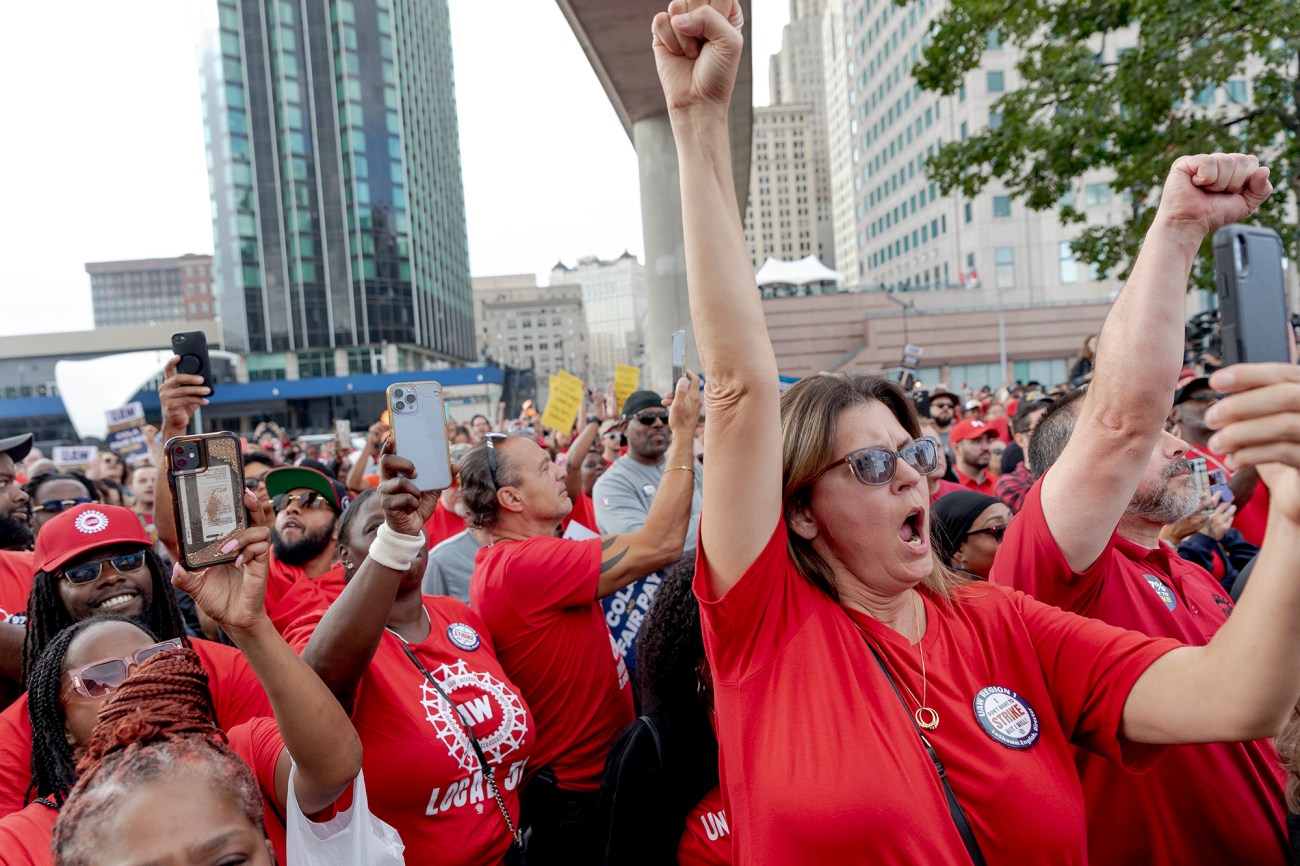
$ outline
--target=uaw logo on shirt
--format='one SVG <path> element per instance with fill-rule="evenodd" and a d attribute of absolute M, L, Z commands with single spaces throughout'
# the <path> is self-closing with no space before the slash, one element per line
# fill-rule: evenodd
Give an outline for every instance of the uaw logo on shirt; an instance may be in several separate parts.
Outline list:
<path fill-rule="evenodd" d="M 1011 749 L 1022 750 L 1030 748 L 1038 740 L 1040 732 L 1039 723 L 1035 712 L 1025 699 L 1012 690 L 999 686 L 986 686 L 976 694 L 973 704 L 977 720 L 985 732 L 997 742 Z"/>
<path fill-rule="evenodd" d="M 1170 612 L 1175 610 L 1177 606 L 1177 598 L 1171 588 L 1158 577 L 1154 575 L 1144 573 L 1143 576 L 1154 591 Z"/>
<path fill-rule="evenodd" d="M 447 695 L 452 696 L 460 692 L 462 697 L 455 698 L 460 717 L 459 721 L 453 709 L 425 679 L 421 678 L 421 703 L 426 711 L 426 717 L 449 752 L 463 770 L 472 773 L 480 769 L 476 755 L 465 731 L 465 725 L 474 728 L 477 734 L 486 723 L 496 725 L 488 732 L 477 737 L 488 763 L 499 765 L 522 744 L 527 732 L 526 712 L 519 697 L 490 673 L 470 670 L 463 659 L 453 665 L 444 664 L 432 672 Z"/>

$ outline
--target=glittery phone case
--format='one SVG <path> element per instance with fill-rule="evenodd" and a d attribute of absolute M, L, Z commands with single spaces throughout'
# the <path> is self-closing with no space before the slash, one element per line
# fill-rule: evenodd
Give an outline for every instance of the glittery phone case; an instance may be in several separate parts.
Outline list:
<path fill-rule="evenodd" d="M 172 438 L 166 443 L 167 479 L 172 496 L 177 538 L 182 563 L 187 569 L 195 570 L 235 560 L 238 553 L 222 553 L 221 548 L 229 539 L 249 525 L 247 512 L 243 503 L 244 483 L 240 442 L 233 433 L 224 432 Z M 187 443 L 197 443 L 201 459 L 198 468 L 178 466 L 179 454 Z"/>

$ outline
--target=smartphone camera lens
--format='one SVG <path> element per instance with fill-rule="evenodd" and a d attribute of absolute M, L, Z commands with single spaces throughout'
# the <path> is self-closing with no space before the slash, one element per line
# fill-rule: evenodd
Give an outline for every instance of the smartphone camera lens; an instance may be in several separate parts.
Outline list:
<path fill-rule="evenodd" d="M 178 446 L 174 448 L 174 453 L 178 455 L 184 454 L 185 452 L 184 446 Z"/>
<path fill-rule="evenodd" d="M 188 460 L 184 457 L 177 459 L 176 464 L 179 468 L 186 468 L 188 465 Z"/>
<path fill-rule="evenodd" d="M 399 411 L 405 410 L 405 403 L 397 399 L 394 404 L 394 408 Z"/>

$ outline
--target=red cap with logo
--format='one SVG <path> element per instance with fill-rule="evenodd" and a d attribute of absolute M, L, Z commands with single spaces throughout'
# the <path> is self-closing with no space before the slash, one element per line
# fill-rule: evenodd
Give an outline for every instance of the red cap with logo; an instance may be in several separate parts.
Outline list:
<path fill-rule="evenodd" d="M 997 430 L 981 419 L 964 419 L 954 424 L 949 436 L 949 440 L 952 445 L 967 440 L 977 439 L 988 434 L 997 439 Z"/>
<path fill-rule="evenodd" d="M 87 551 L 122 544 L 138 544 L 143 547 L 151 547 L 152 543 L 134 512 L 127 508 L 96 503 L 83 503 L 60 513 L 42 525 L 37 536 L 34 554 L 34 568 L 38 571 L 53 572 L 72 559 Z"/>

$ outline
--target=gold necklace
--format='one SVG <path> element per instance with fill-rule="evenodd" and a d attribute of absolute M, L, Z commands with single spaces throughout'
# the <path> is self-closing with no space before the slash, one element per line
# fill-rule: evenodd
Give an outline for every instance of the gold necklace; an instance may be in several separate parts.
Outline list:
<path fill-rule="evenodd" d="M 926 700 L 928 689 L 923 644 L 922 640 L 918 638 L 917 645 L 920 659 L 922 678 L 922 696 L 919 700 L 905 682 L 900 679 L 903 689 L 918 707 L 914 713 L 914 719 L 917 725 L 924 730 L 931 731 L 938 727 L 940 719 L 936 710 L 926 705 Z M 916 631 L 920 636 L 921 626 L 920 618 L 923 607 L 923 602 L 918 593 L 917 598 L 921 605 L 921 609 L 916 609 L 914 620 L 916 624 Z M 850 617 L 855 627 L 868 639 L 867 633 Z"/>

